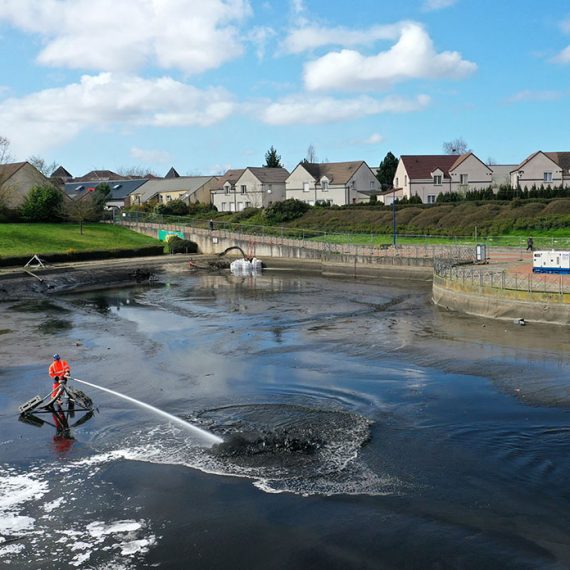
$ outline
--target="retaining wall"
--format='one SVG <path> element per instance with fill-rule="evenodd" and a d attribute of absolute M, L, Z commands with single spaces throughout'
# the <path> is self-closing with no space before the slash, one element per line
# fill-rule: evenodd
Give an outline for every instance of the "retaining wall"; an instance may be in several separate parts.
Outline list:
<path fill-rule="evenodd" d="M 433 280 L 433 303 L 448 309 L 482 317 L 507 320 L 523 318 L 528 321 L 565 325 L 570 324 L 570 294 L 562 294 L 523 291 L 474 286 L 470 284 L 434 275 Z"/>

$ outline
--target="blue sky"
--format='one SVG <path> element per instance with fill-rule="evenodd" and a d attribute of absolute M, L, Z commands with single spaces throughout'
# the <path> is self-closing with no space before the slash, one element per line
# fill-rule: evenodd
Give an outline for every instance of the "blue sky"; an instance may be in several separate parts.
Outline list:
<path fill-rule="evenodd" d="M 147 167 L 162 175 L 173 165 L 181 174 L 218 174 L 229 168 L 263 165 L 266 150 L 273 144 L 290 170 L 305 157 L 310 144 L 321 161 L 365 160 L 375 168 L 389 150 L 396 154 L 440 154 L 443 142 L 462 137 L 481 159 L 514 164 L 536 150 L 553 151 L 570 150 L 568 135 L 570 92 L 570 5 L 567 0 L 516 0 L 403 0 L 399 2 L 379 0 L 114 0 L 0 0 L 0 135 L 10 139 L 12 158 L 22 161 L 32 155 L 62 164 L 75 176 L 96 168 Z"/>

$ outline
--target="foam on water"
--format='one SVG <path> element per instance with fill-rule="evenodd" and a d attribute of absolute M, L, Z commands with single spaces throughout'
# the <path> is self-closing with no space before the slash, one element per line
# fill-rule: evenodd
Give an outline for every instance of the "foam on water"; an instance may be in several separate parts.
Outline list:
<path fill-rule="evenodd" d="M 100 520 L 95 513 L 82 510 L 81 519 L 77 518 L 78 503 L 85 498 L 81 494 L 90 495 L 95 491 L 86 482 L 99 468 L 91 466 L 86 468 L 76 461 L 63 470 L 58 464 L 39 464 L 30 466 L 24 473 L 15 468 L 0 467 L 0 567 L 11 565 L 20 568 L 61 567 L 133 569 L 139 567 L 143 557 L 156 542 L 157 537 L 151 528 L 151 523 L 143 519 L 127 518 L 117 518 L 113 520 Z"/>

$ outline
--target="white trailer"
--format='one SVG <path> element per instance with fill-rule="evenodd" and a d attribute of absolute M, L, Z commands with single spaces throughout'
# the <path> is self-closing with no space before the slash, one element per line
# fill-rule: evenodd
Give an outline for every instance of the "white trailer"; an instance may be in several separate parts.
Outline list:
<path fill-rule="evenodd" d="M 533 273 L 547 273 L 570 274 L 570 251 L 553 251 L 537 251 L 533 253 Z"/>

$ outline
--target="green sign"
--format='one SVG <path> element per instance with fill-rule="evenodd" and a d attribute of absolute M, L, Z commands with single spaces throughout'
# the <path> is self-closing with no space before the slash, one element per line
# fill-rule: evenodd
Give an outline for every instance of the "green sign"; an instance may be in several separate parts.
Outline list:
<path fill-rule="evenodd" d="M 179 231 L 159 230 L 158 237 L 158 239 L 162 241 L 166 241 L 169 235 L 175 235 L 182 239 L 185 239 L 183 232 Z"/>

